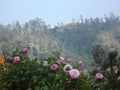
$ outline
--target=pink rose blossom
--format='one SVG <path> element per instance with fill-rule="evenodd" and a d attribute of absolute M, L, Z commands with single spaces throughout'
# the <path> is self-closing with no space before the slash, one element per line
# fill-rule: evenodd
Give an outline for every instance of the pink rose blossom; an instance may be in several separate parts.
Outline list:
<path fill-rule="evenodd" d="M 43 64 L 43 66 L 48 66 L 48 62 L 46 61 L 44 61 Z"/>
<path fill-rule="evenodd" d="M 11 60 L 11 56 L 6 56 L 6 61 L 10 61 Z"/>
<path fill-rule="evenodd" d="M 69 73 L 70 76 L 74 79 L 79 77 L 80 76 L 80 72 L 76 69 L 72 69 Z"/>
<path fill-rule="evenodd" d="M 68 64 L 72 63 L 71 62 L 71 59 L 67 59 L 66 62 Z"/>
<path fill-rule="evenodd" d="M 103 74 L 101 73 L 96 73 L 96 75 L 95 75 L 97 79 L 102 79 L 103 78 Z"/>
<path fill-rule="evenodd" d="M 51 70 L 55 70 L 59 67 L 58 66 L 57 64 L 53 64 L 50 66 Z"/>
<path fill-rule="evenodd" d="M 63 59 L 65 58 L 61 57 L 56 61 L 59 63 L 63 62 L 65 60 Z"/>
<path fill-rule="evenodd" d="M 28 48 L 23 48 L 22 52 L 25 54 L 29 53 L 28 52 Z"/>
<path fill-rule="evenodd" d="M 82 66 L 83 64 L 82 60 L 81 62 L 80 60 L 78 63 L 79 66 Z"/>
<path fill-rule="evenodd" d="M 14 57 L 14 59 L 13 63 L 18 63 L 20 61 L 20 57 L 19 56 L 15 56 L 17 57 Z"/>

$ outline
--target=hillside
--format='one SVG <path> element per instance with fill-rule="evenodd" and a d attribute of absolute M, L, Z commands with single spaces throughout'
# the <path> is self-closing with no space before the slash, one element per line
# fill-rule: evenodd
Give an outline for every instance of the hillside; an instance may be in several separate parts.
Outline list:
<path fill-rule="evenodd" d="M 91 54 L 92 50 L 92 46 L 96 44 L 100 44 L 107 49 L 108 48 L 115 48 L 119 49 L 120 47 L 120 20 L 119 16 L 115 16 L 114 14 L 110 14 L 110 16 L 106 16 L 102 18 L 93 18 L 85 19 L 81 17 L 78 20 L 78 22 L 73 21 L 67 24 L 62 24 L 64 23 L 59 24 L 53 28 L 50 27 L 50 25 L 46 25 L 44 20 L 37 18 L 33 20 L 31 20 L 22 25 L 17 20 L 14 24 L 2 25 L 1 23 L 0 28 L 0 48 L 1 50 L 5 55 L 10 53 L 5 53 L 8 51 L 13 51 L 13 48 L 18 47 L 23 47 L 30 46 L 31 48 L 30 55 L 33 59 L 34 57 L 34 56 L 38 58 L 45 58 L 51 55 L 51 52 L 55 52 L 57 51 L 61 53 L 61 57 L 62 56 L 66 58 L 70 58 L 74 60 L 82 60 L 85 64 L 85 66 L 87 66 L 91 63 L 93 59 Z"/>

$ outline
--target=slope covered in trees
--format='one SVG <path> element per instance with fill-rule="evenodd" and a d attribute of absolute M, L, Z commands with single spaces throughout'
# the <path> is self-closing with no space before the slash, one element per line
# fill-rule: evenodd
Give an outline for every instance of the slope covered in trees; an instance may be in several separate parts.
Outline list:
<path fill-rule="evenodd" d="M 115 16 L 114 14 L 110 14 L 110 16 L 105 16 L 102 18 L 94 18 L 84 19 L 81 15 L 77 22 L 73 19 L 73 21 L 67 24 L 62 23 L 60 24 L 59 24 L 53 28 L 51 28 L 49 24 L 48 26 L 43 19 L 37 18 L 33 20 L 31 20 L 22 25 L 17 20 L 15 23 L 6 25 L 0 25 L 0 47 L 1 51 L 5 54 L 9 54 L 8 51 L 13 51 L 13 47 L 17 47 L 17 46 L 21 47 L 25 47 L 29 46 L 31 47 L 31 51 L 30 53 L 31 57 L 43 58 L 48 56 L 51 55 L 51 52 L 55 52 L 57 51 L 61 53 L 61 57 L 62 56 L 76 60 L 82 60 L 85 64 L 85 66 L 87 66 L 92 62 L 93 58 L 91 54 L 92 50 L 92 46 L 96 44 L 100 44 L 104 46 L 106 49 L 109 48 L 115 48 L 119 49 L 120 47 L 120 20 L 119 16 Z"/>

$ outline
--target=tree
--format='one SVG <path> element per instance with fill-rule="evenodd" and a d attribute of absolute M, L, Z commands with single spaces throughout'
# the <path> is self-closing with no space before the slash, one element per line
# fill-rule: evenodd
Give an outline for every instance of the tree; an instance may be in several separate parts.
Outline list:
<path fill-rule="evenodd" d="M 119 53 L 118 51 L 114 49 L 115 50 L 109 50 L 108 53 L 99 45 L 95 45 L 97 46 L 93 46 L 93 50 L 92 54 L 94 58 L 94 62 L 100 67 L 98 69 L 103 72 L 104 72 L 104 77 L 105 79 L 104 84 L 105 82 L 104 86 L 104 90 L 111 90 L 109 89 L 116 90 L 120 90 L 120 85 L 119 87 L 120 79 L 119 81 L 120 73 L 120 66 L 119 68 L 120 64 L 120 58 Z"/>

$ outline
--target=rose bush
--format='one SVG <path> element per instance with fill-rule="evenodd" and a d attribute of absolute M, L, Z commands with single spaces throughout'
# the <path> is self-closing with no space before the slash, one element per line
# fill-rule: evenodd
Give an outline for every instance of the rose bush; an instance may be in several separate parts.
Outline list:
<path fill-rule="evenodd" d="M 70 59 L 66 59 L 62 57 L 60 57 L 60 53 L 57 52 L 52 54 L 54 55 L 50 57 L 43 60 L 32 59 L 28 57 L 28 54 L 29 48 L 24 48 L 21 50 L 17 48 L 16 49 L 11 55 L 6 56 L 5 61 L 5 67 L 0 66 L 0 86 L 1 90 L 92 90 L 91 84 L 91 80 L 89 76 L 87 74 L 83 74 L 82 70 L 79 68 L 81 67 L 83 62 L 81 61 L 75 65 L 73 65 L 71 64 L 72 60 Z"/>

